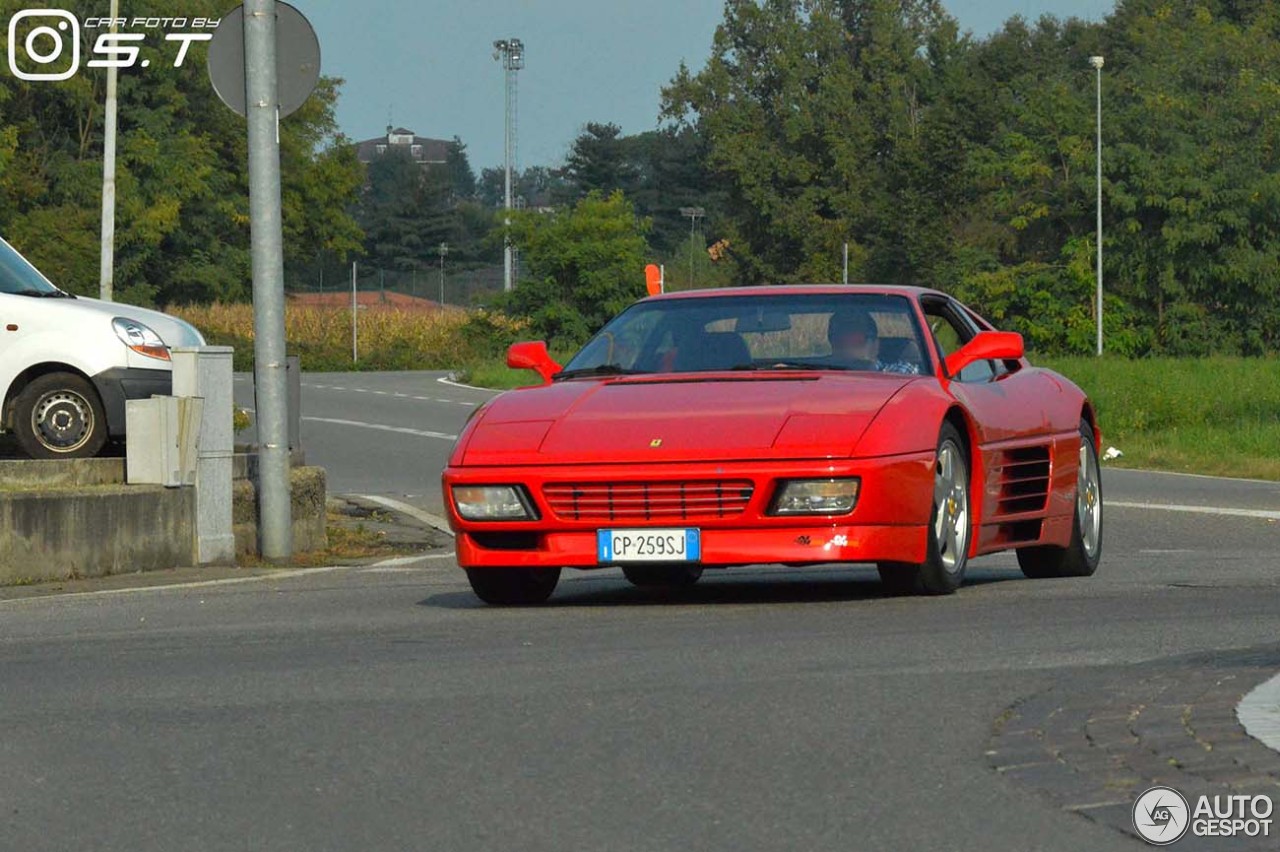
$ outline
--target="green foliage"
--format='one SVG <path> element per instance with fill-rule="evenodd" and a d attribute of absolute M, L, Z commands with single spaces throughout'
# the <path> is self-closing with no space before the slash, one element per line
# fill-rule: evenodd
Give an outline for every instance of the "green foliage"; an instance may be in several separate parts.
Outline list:
<path fill-rule="evenodd" d="M 569 349 L 581 343 L 610 318 L 645 293 L 643 269 L 647 252 L 645 237 L 649 222 L 637 217 L 633 205 L 618 191 L 606 197 L 593 191 L 571 208 L 548 214 L 531 211 L 518 211 L 512 216 L 511 239 L 520 250 L 527 277 L 501 302 L 510 313 L 527 318 L 532 332 L 556 346 Z"/>
<path fill-rule="evenodd" d="M 849 243 L 852 280 L 923 284 L 954 292 L 1000 323 L 1022 330 L 1041 351 L 1084 352 L 1093 349 L 1095 76 L 1087 57 L 1104 54 L 1104 315 L 1108 350 L 1131 355 L 1275 352 L 1280 346 L 1280 77 L 1280 5 L 1209 0 L 1172 4 L 1162 0 L 1127 0 L 1102 24 L 1044 17 L 1033 25 L 1017 17 L 983 41 L 962 36 L 936 0 L 729 0 L 703 70 L 681 69 L 664 93 L 663 115 L 705 141 L 705 163 L 727 192 L 716 230 L 729 238 L 743 282 L 839 280 L 842 245 Z M 628 141 L 587 128 L 598 138 L 579 146 L 579 154 L 625 151 Z"/>
<path fill-rule="evenodd" d="M 148 304 L 247 298 L 249 289 L 246 123 L 218 101 L 207 78 L 204 44 L 193 44 L 180 68 L 172 68 L 178 48 L 151 33 L 140 55 L 150 66 L 124 69 L 119 74 L 115 289 L 119 300 Z M 98 293 L 105 69 L 83 66 L 67 82 L 23 81 L 7 73 L 0 78 L 0 231 L 60 286 L 81 294 Z M 361 233 L 346 209 L 363 173 L 345 141 L 336 134 L 333 112 L 340 81 L 325 77 L 311 100 L 281 124 L 282 192 L 286 261 L 326 250 L 341 256 L 359 247 Z M 207 0 L 141 0 L 130 5 L 129 16 L 221 16 L 226 6 Z M 80 2 L 62 5 L 84 17 L 102 14 L 101 6 Z M 0 0 L 0 20 L 30 5 L 17 0 Z"/>

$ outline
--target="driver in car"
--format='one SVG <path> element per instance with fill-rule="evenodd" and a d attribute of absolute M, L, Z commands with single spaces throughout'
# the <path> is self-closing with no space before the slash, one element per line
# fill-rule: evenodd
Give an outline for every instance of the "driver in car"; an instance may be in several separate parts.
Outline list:
<path fill-rule="evenodd" d="M 873 317 L 862 311 L 837 312 L 829 320 L 827 334 L 833 357 L 843 365 L 853 368 L 915 375 L 921 372 L 917 346 L 910 340 L 897 360 L 883 361 L 879 359 L 879 344 L 878 327 Z M 917 356 L 912 359 L 912 352 Z"/>

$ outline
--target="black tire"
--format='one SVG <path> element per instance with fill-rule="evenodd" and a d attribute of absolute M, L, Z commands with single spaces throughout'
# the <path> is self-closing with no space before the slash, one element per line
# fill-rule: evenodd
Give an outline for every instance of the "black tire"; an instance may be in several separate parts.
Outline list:
<path fill-rule="evenodd" d="M 13 419 L 15 436 L 24 453 L 34 459 L 81 458 L 96 456 L 107 443 L 108 429 L 105 411 L 97 391 L 89 381 L 77 374 L 60 372 L 43 375 L 30 382 L 14 400 Z"/>
<path fill-rule="evenodd" d="M 695 565 L 630 565 L 623 567 L 623 574 L 629 582 L 638 587 L 686 588 L 694 585 L 702 576 L 703 568 Z"/>
<path fill-rule="evenodd" d="M 560 568 L 501 567 L 497 568 L 466 568 L 467 576 L 474 593 L 487 604 L 503 606 L 524 606 L 544 603 L 552 594 L 557 584 L 561 572 Z"/>
<path fill-rule="evenodd" d="M 1081 466 L 1077 475 L 1077 497 L 1074 515 L 1071 541 L 1067 547 L 1037 546 L 1020 548 L 1016 550 L 1019 566 L 1026 577 L 1035 579 L 1091 576 L 1096 572 L 1102 551 L 1103 516 L 1101 471 L 1092 429 L 1087 421 L 1082 421 L 1080 427 L 1082 446 Z M 1091 512 L 1096 506 L 1096 526 L 1089 539 L 1093 544 L 1092 548 L 1087 546 L 1085 533 L 1095 517 Z M 1088 484 L 1092 474 L 1092 489 Z M 1086 490 L 1081 491 L 1083 481 Z M 1082 504 L 1086 511 L 1082 515 Z"/>
<path fill-rule="evenodd" d="M 966 444 L 959 431 L 951 423 L 944 423 L 940 431 L 935 463 L 935 484 L 933 506 L 928 527 L 926 560 L 919 564 L 891 562 L 880 563 L 877 567 L 883 586 L 892 594 L 944 595 L 954 593 L 963 582 L 973 524 L 971 490 Z M 941 537 L 938 532 L 940 513 L 945 510 L 947 514 L 942 521 L 943 533 Z M 958 527 L 963 532 L 947 535 L 947 530 Z M 942 488 L 945 482 L 950 482 L 950 487 Z M 944 465 L 949 468 L 944 477 Z"/>

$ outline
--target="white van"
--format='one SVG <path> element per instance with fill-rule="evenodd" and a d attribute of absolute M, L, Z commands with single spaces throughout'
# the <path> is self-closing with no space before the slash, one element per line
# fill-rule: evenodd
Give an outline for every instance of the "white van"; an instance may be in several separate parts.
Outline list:
<path fill-rule="evenodd" d="M 156 311 L 75 296 L 57 288 L 11 246 L 0 237 L 0 388 L 3 392 L 0 428 L 13 433 L 25 453 L 34 458 L 67 458 L 93 456 L 102 450 L 109 438 L 123 437 L 125 428 L 125 401 L 171 393 L 170 347 L 205 345 L 201 334 L 187 322 Z"/>

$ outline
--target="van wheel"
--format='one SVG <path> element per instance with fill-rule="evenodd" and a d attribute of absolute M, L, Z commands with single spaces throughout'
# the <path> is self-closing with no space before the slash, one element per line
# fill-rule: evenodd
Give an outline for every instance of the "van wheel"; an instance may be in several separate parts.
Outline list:
<path fill-rule="evenodd" d="M 29 457 L 36 459 L 93 457 L 102 450 L 107 440 L 107 425 L 105 411 L 95 388 L 83 377 L 70 373 L 51 373 L 36 378 L 21 391 L 14 402 L 14 432 L 20 446 Z"/>

